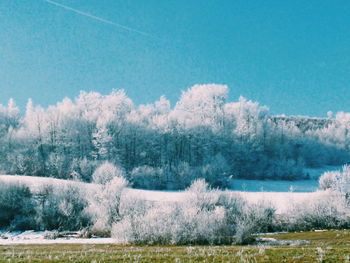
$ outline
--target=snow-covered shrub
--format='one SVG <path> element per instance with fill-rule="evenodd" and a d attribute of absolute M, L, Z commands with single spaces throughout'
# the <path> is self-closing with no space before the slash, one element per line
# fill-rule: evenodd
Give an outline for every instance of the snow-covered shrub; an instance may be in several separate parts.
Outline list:
<path fill-rule="evenodd" d="M 341 171 L 330 171 L 326 172 L 320 177 L 319 182 L 320 188 L 323 190 L 329 189 L 341 192 L 342 193 L 350 193 L 350 166 L 348 165 L 344 165 Z"/>
<path fill-rule="evenodd" d="M 205 194 L 205 193 L 209 192 L 210 188 L 208 183 L 202 178 L 194 180 L 190 186 L 190 187 L 187 188 L 187 192 L 199 195 L 201 194 Z"/>
<path fill-rule="evenodd" d="M 113 178 L 118 177 L 123 177 L 125 176 L 124 171 L 120 168 L 114 165 L 107 161 L 106 161 L 96 169 L 92 176 L 93 182 L 95 183 L 104 185 L 111 181 L 112 181 Z"/>
<path fill-rule="evenodd" d="M 35 203 L 33 199 L 33 196 L 28 187 L 21 185 L 11 185 L 13 184 L 6 185 L 0 183 L 0 229 L 17 230 L 22 230 L 31 229 L 35 228 L 36 222 L 34 221 L 35 211 Z"/>
<path fill-rule="evenodd" d="M 111 235 L 121 243 L 133 243 L 140 238 L 136 231 L 135 226 L 140 219 L 141 222 L 143 216 L 151 209 L 156 205 L 152 202 L 143 200 L 133 196 L 124 196 L 120 203 L 119 210 L 122 220 L 114 223 L 112 227 Z"/>
<path fill-rule="evenodd" d="M 128 243 L 147 244 L 213 244 L 218 243 L 221 238 L 221 231 L 225 223 L 225 210 L 221 207 L 216 207 L 212 210 L 200 210 L 193 207 L 188 207 L 181 203 L 157 203 L 143 213 L 138 213 L 135 215 L 129 215 L 119 222 L 113 225 L 112 236 L 120 241 Z"/>
<path fill-rule="evenodd" d="M 112 236 L 117 239 L 127 243 L 150 244 L 213 244 L 219 236 L 225 217 L 224 209 L 219 207 L 215 207 L 216 199 L 209 196 L 209 188 L 207 183 L 203 180 L 196 180 L 187 191 L 186 199 L 181 202 L 165 202 L 155 203 L 135 202 L 135 200 L 125 200 L 129 203 L 123 206 L 123 219 L 119 222 L 113 225 Z"/>
<path fill-rule="evenodd" d="M 269 210 L 268 206 L 249 206 L 249 208 L 244 208 L 246 204 L 242 198 L 232 193 L 222 192 L 210 189 L 208 184 L 202 179 L 198 179 L 186 190 L 184 200 L 176 202 L 141 202 L 134 199 L 128 200 L 123 200 L 120 211 L 121 212 L 122 220 L 114 224 L 112 230 L 112 236 L 121 242 L 127 243 L 148 244 L 218 244 L 245 243 L 252 240 L 251 235 L 256 231 L 265 230 L 271 223 L 274 214 L 274 210 Z M 241 233 L 243 229 L 245 233 Z"/>
<path fill-rule="evenodd" d="M 337 178 L 340 174 L 339 171 L 329 171 L 324 173 L 323 173 L 321 177 L 319 179 L 319 185 L 321 190 L 335 189 L 337 184 Z"/>
<path fill-rule="evenodd" d="M 274 222 L 275 210 L 270 203 L 260 202 L 256 204 L 251 204 L 243 206 L 241 213 L 238 217 L 237 215 L 235 239 L 236 244 L 247 244 L 253 241 L 254 239 L 252 235 L 255 233 L 268 232 L 272 230 Z"/>
<path fill-rule="evenodd" d="M 208 210 L 213 209 L 214 206 L 218 203 L 219 195 L 216 191 L 212 191 L 210 188 L 209 184 L 203 179 L 197 179 L 192 182 L 192 183 L 189 188 L 186 189 L 186 191 L 187 195 L 185 200 L 184 201 L 185 204 L 188 204 L 188 206 L 193 206 L 201 210 L 205 210 L 204 209 Z"/>
<path fill-rule="evenodd" d="M 37 210 L 37 218 L 41 230 L 79 230 L 88 226 L 91 225 L 91 218 L 86 209 L 88 204 L 84 193 L 79 188 L 70 186 L 65 186 L 61 188 L 55 189 L 49 186 L 44 186 L 40 191 L 37 197 L 38 201 Z"/>
<path fill-rule="evenodd" d="M 112 224 L 120 220 L 120 206 L 122 193 L 124 189 L 128 184 L 127 180 L 121 176 L 117 176 L 108 181 L 97 191 L 95 196 L 90 199 L 90 204 L 88 208 L 89 213 L 91 214 L 94 222 L 92 229 L 92 231 L 109 234 Z"/>
<path fill-rule="evenodd" d="M 307 201 L 294 205 L 287 214 L 288 216 L 285 220 L 285 226 L 283 230 L 293 231 L 298 230 L 331 229 L 350 228 L 350 210 L 345 196 L 337 191 L 324 191 L 319 198 Z"/>
<path fill-rule="evenodd" d="M 112 225 L 111 236 L 116 240 L 118 244 L 126 244 L 133 243 L 137 240 L 135 230 L 132 224 L 136 222 L 130 218 L 126 217 L 124 219 Z"/>

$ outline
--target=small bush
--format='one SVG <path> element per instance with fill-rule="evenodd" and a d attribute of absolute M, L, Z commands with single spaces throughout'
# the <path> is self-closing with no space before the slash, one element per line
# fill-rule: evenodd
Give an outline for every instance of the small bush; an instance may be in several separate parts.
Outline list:
<path fill-rule="evenodd" d="M 88 226 L 91 225 L 91 218 L 86 209 L 88 204 L 82 192 L 77 188 L 71 186 L 65 187 L 62 189 L 55 189 L 49 186 L 45 186 L 38 194 L 38 202 L 37 213 L 38 221 L 42 230 L 79 230 Z"/>
<path fill-rule="evenodd" d="M 253 204 L 245 205 L 242 209 L 241 213 L 238 217 L 237 215 L 235 239 L 236 244 L 247 244 L 251 243 L 254 239 L 253 234 L 255 233 L 268 232 L 272 231 L 274 226 L 275 210 L 270 204 L 262 202 L 257 203 L 259 204 Z"/>
<path fill-rule="evenodd" d="M 95 183 L 104 185 L 111 181 L 113 178 L 118 177 L 125 177 L 124 171 L 120 168 L 110 163 L 110 162 L 107 161 L 104 163 L 96 169 L 92 176 L 93 182 Z"/>
<path fill-rule="evenodd" d="M 322 174 L 322 175 L 319 179 L 319 185 L 321 190 L 325 190 L 334 189 L 336 188 L 337 180 L 338 175 L 339 177 L 339 172 L 330 171 Z"/>
<path fill-rule="evenodd" d="M 345 196 L 338 192 L 332 191 L 327 191 L 322 194 L 320 198 L 313 200 L 309 200 L 293 206 L 287 214 L 289 218 L 285 218 L 287 223 L 284 230 L 291 231 L 306 231 L 318 229 L 338 229 L 350 227 L 350 211 Z"/>
<path fill-rule="evenodd" d="M 347 194 L 345 193 L 350 193 L 350 166 L 348 165 L 344 165 L 341 171 L 330 171 L 326 172 L 320 177 L 319 182 L 319 183 L 321 190 L 325 190 L 329 189 L 341 192 Z"/>

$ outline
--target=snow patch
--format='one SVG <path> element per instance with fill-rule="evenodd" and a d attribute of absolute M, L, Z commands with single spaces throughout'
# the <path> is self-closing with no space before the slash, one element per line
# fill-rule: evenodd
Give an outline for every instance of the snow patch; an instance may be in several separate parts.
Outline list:
<path fill-rule="evenodd" d="M 32 244 L 111 244 L 116 243 L 116 240 L 112 238 L 87 238 L 67 237 L 61 238 L 51 239 L 51 237 L 56 235 L 56 232 L 52 231 L 35 232 L 33 231 L 26 231 L 24 232 L 0 232 L 0 245 L 9 245 Z"/>

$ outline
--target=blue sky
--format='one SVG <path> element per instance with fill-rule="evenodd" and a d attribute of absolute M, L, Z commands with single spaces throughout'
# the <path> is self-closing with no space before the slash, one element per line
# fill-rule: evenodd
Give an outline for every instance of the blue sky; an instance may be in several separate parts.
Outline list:
<path fill-rule="evenodd" d="M 226 84 L 230 87 L 230 99 L 235 100 L 241 95 L 269 106 L 272 113 L 279 114 L 326 116 L 327 111 L 350 111 L 350 0 L 329 1 L 317 0 L 301 1 L 197 0 L 55 0 L 59 3 L 120 25 L 149 34 L 148 36 L 91 18 L 54 5 L 42 0 L 1 0 L 0 5 L 0 103 L 4 104 L 12 96 L 22 108 L 30 97 L 36 103 L 45 106 L 53 104 L 67 96 L 73 98 L 82 90 L 108 93 L 113 89 L 125 89 L 127 94 L 136 104 L 153 102 L 164 94 L 173 104 L 183 91 L 195 84 L 213 83 Z"/>

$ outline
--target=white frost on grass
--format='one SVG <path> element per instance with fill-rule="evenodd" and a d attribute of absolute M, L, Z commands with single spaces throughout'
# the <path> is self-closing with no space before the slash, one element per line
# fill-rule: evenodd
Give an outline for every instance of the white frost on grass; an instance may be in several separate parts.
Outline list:
<path fill-rule="evenodd" d="M 257 245 L 272 246 L 295 246 L 306 245 L 310 244 L 310 241 L 304 240 L 278 240 L 274 238 L 264 237 L 259 237 L 256 239 L 256 243 Z"/>

